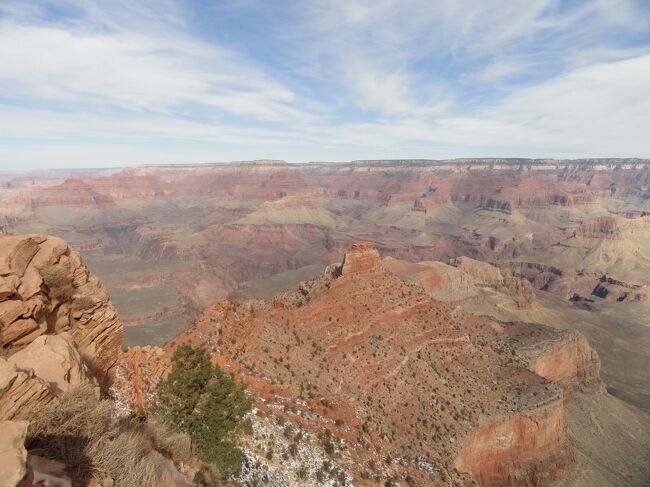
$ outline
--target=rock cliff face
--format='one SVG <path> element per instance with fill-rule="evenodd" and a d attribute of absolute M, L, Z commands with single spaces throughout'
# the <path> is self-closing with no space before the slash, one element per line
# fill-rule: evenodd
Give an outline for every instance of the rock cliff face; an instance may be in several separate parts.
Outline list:
<path fill-rule="evenodd" d="M 462 471 L 469 472 L 473 478 L 481 487 L 544 485 L 568 472 L 573 465 L 574 460 L 564 437 L 564 408 L 561 400 L 557 400 L 546 406 L 483 425 L 465 441 L 454 466 Z"/>
<path fill-rule="evenodd" d="M 599 373 L 600 361 L 597 354 L 589 345 L 585 337 L 578 332 L 566 332 L 554 343 L 550 343 L 539 355 L 531 361 L 530 366 L 531 370 L 541 376 L 553 382 L 567 382 L 583 386 L 594 385 L 601 386 Z"/>
<path fill-rule="evenodd" d="M 0 237 L 0 346 L 5 357 L 18 353 L 15 361 L 23 363 L 38 359 L 43 346 L 53 360 L 60 363 L 59 357 L 65 356 L 71 362 L 62 366 L 62 377 L 56 378 L 50 377 L 61 390 L 65 389 L 64 376 L 69 381 L 75 375 L 86 375 L 82 367 L 88 367 L 91 374 L 104 389 L 109 384 L 122 340 L 122 326 L 103 286 L 86 268 L 77 252 L 73 250 L 61 239 L 36 235 L 18 236 L 13 235 Z M 59 334 L 58 338 L 48 337 Z M 81 366 L 81 358 L 86 364 Z"/>
<path fill-rule="evenodd" d="M 378 251 L 372 243 L 368 242 L 355 242 L 352 246 L 349 252 L 346 253 L 343 260 L 342 269 L 342 275 L 360 273 L 376 270 L 380 265 L 380 259 Z"/>

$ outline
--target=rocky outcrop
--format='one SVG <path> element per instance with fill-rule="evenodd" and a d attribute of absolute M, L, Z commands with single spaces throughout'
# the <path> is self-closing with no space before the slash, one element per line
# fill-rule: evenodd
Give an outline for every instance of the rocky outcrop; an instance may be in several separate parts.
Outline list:
<path fill-rule="evenodd" d="M 27 452 L 24 446 L 28 426 L 28 422 L 24 421 L 0 421 L 0 486 L 5 487 L 26 487 L 32 484 L 28 477 L 27 458 Z"/>
<path fill-rule="evenodd" d="M 53 390 L 55 394 L 59 394 L 77 386 L 93 382 L 92 375 L 75 347 L 69 334 L 65 333 L 58 335 L 44 335 L 40 336 L 27 346 L 9 357 L 8 361 L 20 369 L 26 370 L 31 369 L 35 375 L 47 383 Z"/>
<path fill-rule="evenodd" d="M 4 359 L 0 359 L 0 420 L 21 419 L 28 417 L 30 413 L 35 407 L 52 401 L 55 397 L 54 393 L 47 383 L 36 376 L 32 369 L 19 369 L 15 364 L 11 363 Z"/>
<path fill-rule="evenodd" d="M 375 246 L 363 241 L 351 246 L 341 266 L 330 266 L 320 277 L 299 286 L 295 292 L 278 295 L 273 302 L 251 301 L 239 304 L 225 301 L 206 309 L 196 324 L 155 354 L 167 359 L 181 343 L 200 344 L 211 351 L 213 361 L 248 384 L 262 416 L 269 421 L 331 439 L 334 444 L 344 440 L 350 460 L 345 470 L 355 483 L 369 477 L 380 484 L 409 477 L 417 485 L 470 485 L 472 477 L 479 485 L 517 486 L 544 485 L 566 473 L 573 466 L 573 454 L 565 438 L 563 389 L 528 369 L 528 356 L 520 355 L 520 349 L 528 349 L 532 358 L 562 339 L 562 334 L 550 328 L 530 323 L 505 323 L 468 313 L 457 298 L 462 286 L 476 294 L 463 298 L 481 301 L 491 295 L 496 303 L 511 305 L 499 287 L 518 293 L 517 286 L 502 276 L 496 267 L 459 258 L 455 266 L 436 262 L 413 263 L 390 258 L 380 261 Z M 142 349 L 123 354 L 123 364 L 132 393 L 128 402 L 148 401 L 154 386 L 143 373 L 149 360 Z M 443 300 L 433 296 L 452 282 L 459 287 Z M 251 458 L 266 458 L 254 441 L 248 447 Z"/>
<path fill-rule="evenodd" d="M 467 273 L 456 267 L 435 261 L 413 263 L 388 257 L 382 260 L 382 266 L 406 281 L 416 283 L 424 288 L 430 295 L 439 300 L 448 301 L 458 301 L 478 296 L 478 291 L 474 278 Z"/>
<path fill-rule="evenodd" d="M 376 270 L 381 266 L 380 257 L 377 249 L 373 243 L 369 242 L 356 242 L 351 247 L 349 251 L 345 254 L 342 265 L 342 274 L 356 274 L 368 272 Z"/>
<path fill-rule="evenodd" d="M 71 348 L 77 350 L 91 372 L 105 389 L 109 385 L 122 341 L 122 325 L 109 299 L 108 292 L 83 264 L 80 255 L 59 238 L 37 235 L 17 236 L 0 236 L 0 343 L 5 356 L 14 354 L 44 335 L 68 333 Z M 49 342 L 49 350 L 56 355 L 55 348 L 60 351 L 67 346 L 55 339 Z"/>
<path fill-rule="evenodd" d="M 519 309 L 528 309 L 534 306 L 536 301 L 532 287 L 529 282 L 519 278 L 508 276 L 503 276 L 498 268 L 487 263 L 478 261 L 467 257 L 461 257 L 453 259 L 447 264 L 434 261 L 411 263 L 388 257 L 384 259 L 383 264 L 387 269 L 404 279 L 418 284 L 428 291 L 430 295 L 440 300 L 458 302 L 467 300 L 471 298 L 489 299 L 496 298 L 506 303 L 509 307 Z M 493 296 L 495 291 L 499 296 Z"/>

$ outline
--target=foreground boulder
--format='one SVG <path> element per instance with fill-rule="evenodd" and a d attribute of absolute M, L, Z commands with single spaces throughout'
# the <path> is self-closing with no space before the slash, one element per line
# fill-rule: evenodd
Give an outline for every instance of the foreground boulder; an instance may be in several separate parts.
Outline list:
<path fill-rule="evenodd" d="M 74 346 L 72 339 L 69 334 L 65 333 L 60 335 L 43 335 L 38 337 L 26 347 L 17 352 L 9 358 L 9 362 L 24 370 L 31 369 L 35 375 L 47 383 L 53 390 L 57 394 L 61 393 L 83 384 L 93 383 L 92 375 L 88 367 Z"/>
<path fill-rule="evenodd" d="M 24 421 L 2 421 L 0 424 L 0 487 L 22 487 L 26 486 L 28 481 L 27 452 L 24 446 L 28 426 L 28 422 Z"/>
<path fill-rule="evenodd" d="M 55 397 L 54 393 L 47 383 L 43 380 L 37 377 L 31 369 L 20 369 L 14 364 L 4 359 L 0 359 L 0 420 L 15 419 L 22 419 L 28 417 L 32 410 L 39 405 L 46 404 L 52 401 Z"/>

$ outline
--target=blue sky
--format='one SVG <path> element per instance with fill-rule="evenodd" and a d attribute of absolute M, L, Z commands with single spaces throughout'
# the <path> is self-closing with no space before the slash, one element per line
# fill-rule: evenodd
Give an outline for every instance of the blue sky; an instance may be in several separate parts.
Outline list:
<path fill-rule="evenodd" d="M 0 169 L 108 166 L 274 158 L 293 162 L 371 158 L 530 157 L 650 157 L 650 3 L 646 0 L 524 0 L 416 0 L 188 1 L 66 0 L 46 1 L 0 0 Z"/>

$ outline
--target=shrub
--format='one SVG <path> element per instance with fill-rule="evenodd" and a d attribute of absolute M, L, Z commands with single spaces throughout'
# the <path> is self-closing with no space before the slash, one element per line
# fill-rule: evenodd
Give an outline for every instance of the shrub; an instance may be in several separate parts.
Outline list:
<path fill-rule="evenodd" d="M 291 443 L 288 447 L 288 452 L 292 457 L 296 457 L 298 452 L 298 445 L 295 443 Z"/>
<path fill-rule="evenodd" d="M 238 383 L 218 366 L 211 364 L 208 352 L 202 348 L 194 348 L 184 343 L 177 348 L 173 357 L 174 365 L 168 377 L 160 382 L 157 387 L 158 397 L 157 413 L 172 427 L 190 436 L 197 454 L 202 460 L 215 465 L 224 477 L 240 474 L 243 454 L 237 443 L 238 436 L 243 430 L 243 418 L 250 411 L 252 403 L 245 393 L 245 384 Z"/>
<path fill-rule="evenodd" d="M 59 301 L 67 301 L 72 297 L 73 291 L 72 283 L 69 274 L 69 261 L 64 261 L 56 264 L 52 264 L 44 267 L 40 272 L 42 278 L 45 284 L 48 288 L 50 297 Z"/>
<path fill-rule="evenodd" d="M 92 308 L 96 305 L 94 299 L 90 296 L 81 296 L 76 298 L 73 302 L 73 306 L 79 310 L 87 310 Z"/>

